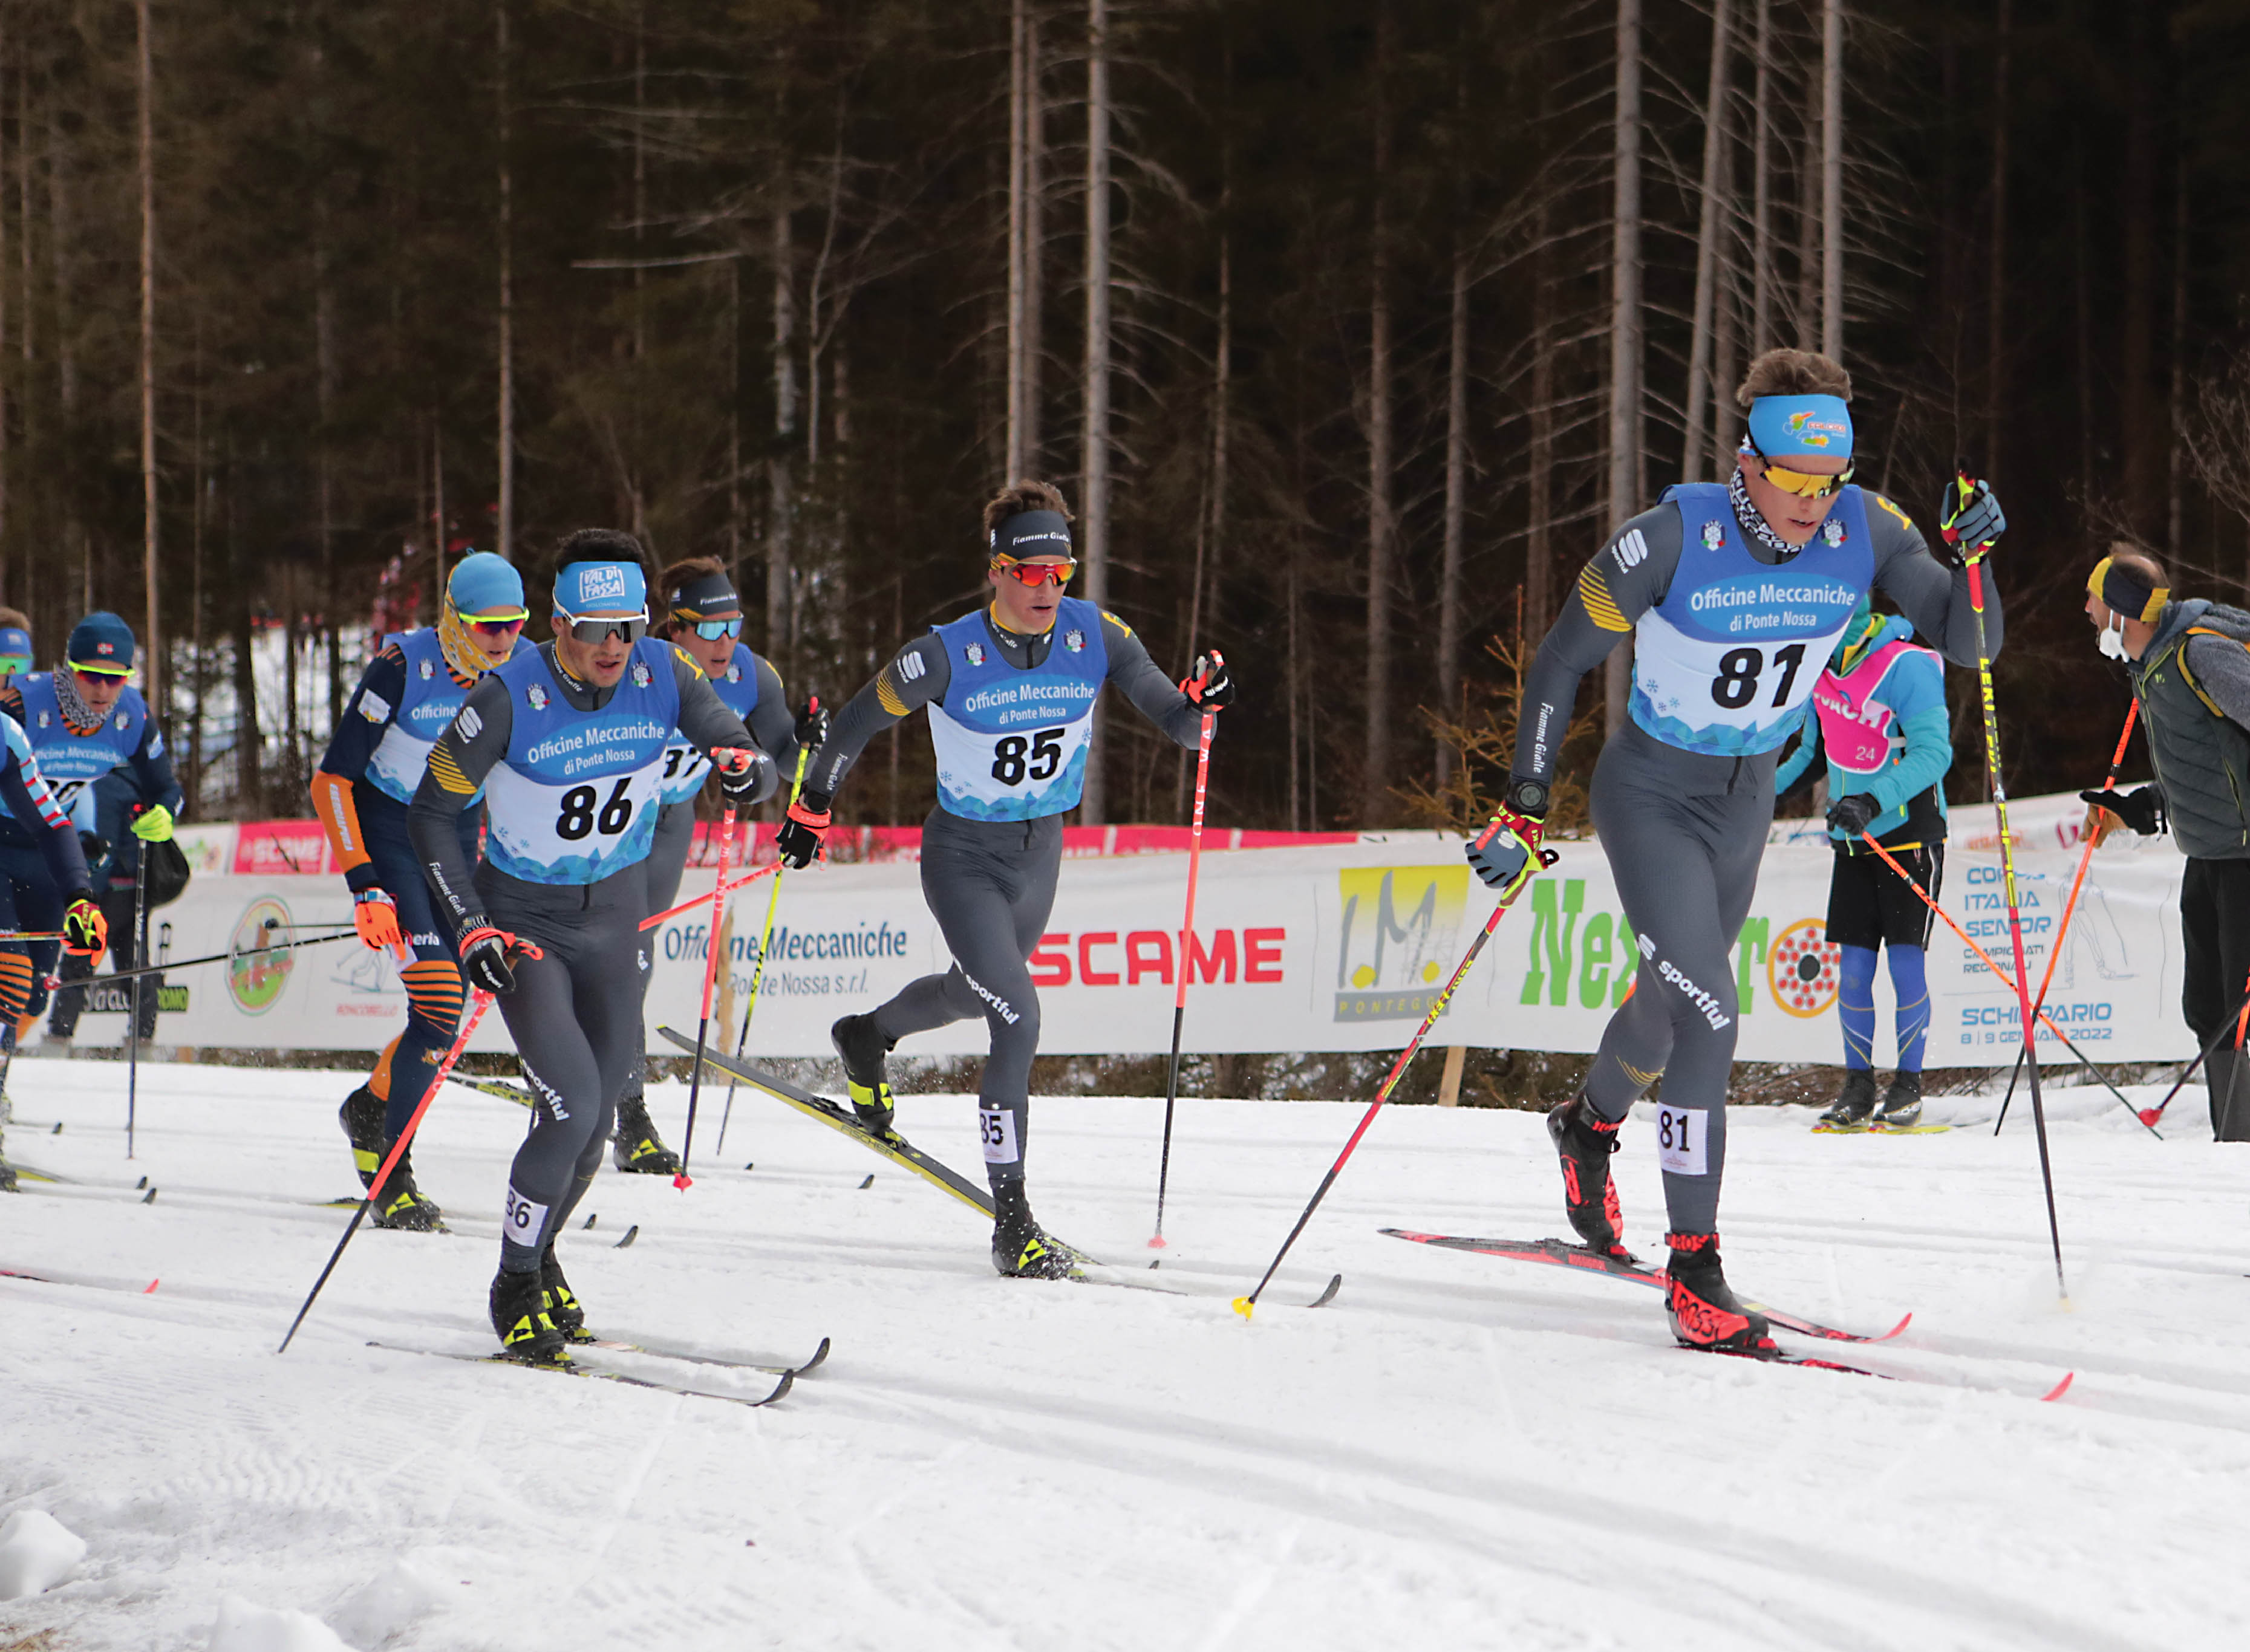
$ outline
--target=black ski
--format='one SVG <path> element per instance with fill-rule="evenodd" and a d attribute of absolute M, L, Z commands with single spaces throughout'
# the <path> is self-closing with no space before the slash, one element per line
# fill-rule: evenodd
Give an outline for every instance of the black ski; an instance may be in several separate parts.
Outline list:
<path fill-rule="evenodd" d="M 762 1397 L 722 1394 L 683 1384 L 637 1376 L 608 1368 L 571 1361 L 565 1363 L 536 1363 L 502 1353 L 476 1354 L 370 1340 L 368 1346 L 446 1359 L 475 1365 L 507 1366 L 551 1373 L 585 1379 L 610 1381 L 632 1387 L 733 1403 L 754 1408 L 774 1403 L 790 1392 L 795 1379 L 793 1372 L 782 1372 L 775 1388 Z"/>
<path fill-rule="evenodd" d="M 824 1337 L 812 1355 L 797 1364 L 728 1359 L 666 1347 L 609 1339 L 573 1341 L 570 1346 L 638 1353 L 688 1363 L 727 1368 L 756 1371 L 795 1379 L 820 1367 L 831 1353 L 831 1339 Z"/>

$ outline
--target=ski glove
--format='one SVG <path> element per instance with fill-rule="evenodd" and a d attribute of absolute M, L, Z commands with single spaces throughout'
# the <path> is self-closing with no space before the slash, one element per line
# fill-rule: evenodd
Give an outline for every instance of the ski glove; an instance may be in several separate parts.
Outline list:
<path fill-rule="evenodd" d="M 771 795 L 778 778 L 772 761 L 765 754 L 754 748 L 719 748 L 708 754 L 720 774 L 721 790 L 731 805 L 740 808 L 754 805 Z"/>
<path fill-rule="evenodd" d="M 776 847 L 782 864 L 792 869 L 803 869 L 825 856 L 825 835 L 831 823 L 832 816 L 827 809 L 812 809 L 804 801 L 790 803 L 776 837 Z"/>
<path fill-rule="evenodd" d="M 2159 785 L 2145 785 L 2128 794 L 2111 790 L 2089 790 L 2080 793 L 2081 800 L 2098 809 L 2115 815 L 2139 836 L 2151 836 L 2165 829 L 2166 821 L 2164 794 Z"/>
<path fill-rule="evenodd" d="M 480 917 L 463 932 L 459 941 L 462 971 L 476 988 L 498 996 L 513 993 L 515 984 L 508 957 L 513 951 L 535 959 L 544 955 L 538 947 L 496 928 Z"/>
<path fill-rule="evenodd" d="M 808 753 L 816 750 L 825 743 L 829 733 L 831 716 L 829 710 L 820 703 L 817 697 L 811 697 L 798 709 L 793 731 L 794 739 L 798 747 Z"/>
<path fill-rule="evenodd" d="M 91 963 L 107 949 L 107 919 L 89 891 L 79 891 L 69 900 L 63 920 L 64 948 L 70 955 L 84 958 Z"/>
<path fill-rule="evenodd" d="M 395 899 L 381 887 L 371 887 L 356 892 L 353 919 L 360 940 L 369 949 L 382 951 L 403 950 L 406 944 L 397 917 Z"/>
<path fill-rule="evenodd" d="M 1214 649 L 1197 657 L 1191 676 L 1180 684 L 1180 691 L 1191 701 L 1206 712 L 1224 709 L 1233 702 L 1235 690 L 1229 672 L 1221 655 Z"/>
<path fill-rule="evenodd" d="M 1540 848 L 1544 823 L 1541 817 L 1520 813 L 1504 805 L 1466 851 L 1466 859 L 1485 884 L 1500 891 L 1500 904 L 1509 905 L 1537 871 L 1555 864 L 1560 857 L 1555 851 Z"/>
<path fill-rule="evenodd" d="M 1884 812 L 1881 804 L 1871 795 L 1865 794 L 1852 794 L 1833 800 L 1826 812 L 1826 822 L 1830 828 L 1847 839 L 1855 839 L 1864 835 L 1874 820 Z"/>
<path fill-rule="evenodd" d="M 2006 529 L 2005 518 L 1988 483 L 1970 478 L 1964 472 L 1948 485 L 1939 513 L 1942 538 L 1954 551 L 1957 561 L 1964 564 L 1980 560 Z"/>
<path fill-rule="evenodd" d="M 171 841 L 174 836 L 175 816 L 167 806 L 157 804 L 147 809 L 131 822 L 130 829 L 135 836 L 145 843 L 158 843 Z"/>

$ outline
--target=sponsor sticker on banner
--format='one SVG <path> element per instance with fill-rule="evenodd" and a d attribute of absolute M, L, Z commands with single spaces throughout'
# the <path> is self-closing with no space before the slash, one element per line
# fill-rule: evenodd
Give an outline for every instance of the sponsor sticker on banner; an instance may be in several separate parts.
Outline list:
<path fill-rule="evenodd" d="M 1336 1021 L 1421 1020 L 1435 1001 L 1453 961 L 1467 899 L 1470 870 L 1465 865 L 1349 868 L 1337 872 L 1342 915 L 1332 1017 Z"/>
<path fill-rule="evenodd" d="M 230 996 L 244 1015 L 260 1015 L 271 1010 L 282 995 L 294 964 L 293 952 L 265 950 L 294 938 L 289 906 L 278 897 L 268 896 L 252 900 L 235 926 L 227 945 L 235 956 L 228 962 L 226 980 Z"/>

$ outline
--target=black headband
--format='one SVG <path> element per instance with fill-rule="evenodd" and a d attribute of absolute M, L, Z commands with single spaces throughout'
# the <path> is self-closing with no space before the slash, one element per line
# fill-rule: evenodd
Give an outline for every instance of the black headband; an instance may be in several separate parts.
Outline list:
<path fill-rule="evenodd" d="M 674 587 L 669 594 L 669 605 L 674 612 L 698 618 L 719 609 L 741 607 L 741 601 L 729 579 L 723 573 L 706 575 Z"/>
<path fill-rule="evenodd" d="M 990 543 L 993 554 L 1020 561 L 1032 557 L 1074 555 L 1067 521 L 1060 513 L 1046 510 L 1020 512 L 1005 519 L 991 532 Z"/>
<path fill-rule="evenodd" d="M 2114 557 L 2105 557 L 2098 563 L 2089 577 L 2088 589 L 2118 616 L 2145 623 L 2155 623 L 2170 599 L 2170 588 L 2150 586 L 2139 574 L 2118 563 Z"/>

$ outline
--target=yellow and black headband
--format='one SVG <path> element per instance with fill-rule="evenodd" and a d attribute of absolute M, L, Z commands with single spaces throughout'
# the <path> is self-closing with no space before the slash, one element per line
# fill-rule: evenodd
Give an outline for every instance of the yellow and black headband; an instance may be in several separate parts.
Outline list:
<path fill-rule="evenodd" d="M 2170 588 L 2149 586 L 2134 570 L 2117 565 L 2114 557 L 2105 557 L 2097 563 L 2089 576 L 2086 589 L 2117 615 L 2145 623 L 2155 623 L 2170 600 Z"/>

